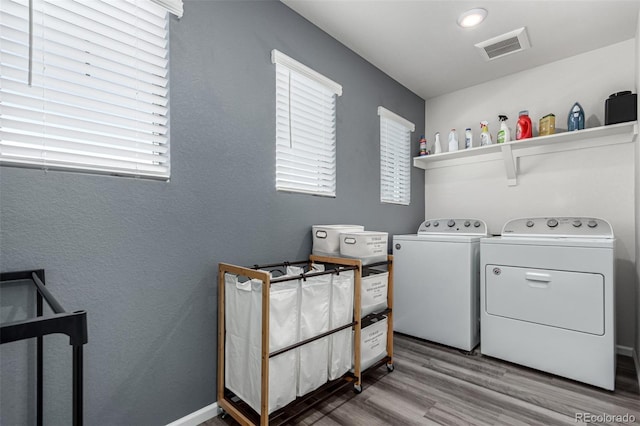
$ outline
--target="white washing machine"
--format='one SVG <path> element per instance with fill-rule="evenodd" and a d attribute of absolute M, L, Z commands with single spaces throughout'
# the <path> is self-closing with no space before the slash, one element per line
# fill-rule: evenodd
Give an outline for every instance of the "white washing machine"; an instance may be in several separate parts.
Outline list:
<path fill-rule="evenodd" d="M 602 219 L 578 217 L 557 218 L 527 218 L 511 220 L 504 225 L 501 237 L 481 240 L 481 353 L 487 355 L 604 388 L 613 391 L 615 380 L 614 235 L 610 224 Z"/>
<path fill-rule="evenodd" d="M 406 334 L 468 351 L 472 350 L 479 343 L 479 320 L 480 238 L 487 236 L 487 227 L 483 221 L 475 219 L 436 219 L 423 222 L 415 235 L 397 235 L 393 236 L 394 274 L 394 330 Z"/>

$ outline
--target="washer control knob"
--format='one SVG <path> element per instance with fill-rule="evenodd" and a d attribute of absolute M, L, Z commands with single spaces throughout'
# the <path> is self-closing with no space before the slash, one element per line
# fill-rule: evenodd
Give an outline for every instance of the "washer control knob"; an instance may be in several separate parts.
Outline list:
<path fill-rule="evenodd" d="M 532 220 L 528 220 L 526 223 L 526 226 L 530 228 L 534 226 L 534 222 Z"/>
<path fill-rule="evenodd" d="M 547 225 L 551 228 L 554 228 L 558 226 L 558 221 L 555 219 L 550 219 L 547 221 Z"/>
<path fill-rule="evenodd" d="M 587 227 L 593 228 L 597 227 L 597 222 L 594 220 L 589 220 L 587 224 L 589 226 Z"/>
<path fill-rule="evenodd" d="M 464 224 L 465 227 L 468 227 L 472 224 L 468 221 L 465 221 Z"/>
<path fill-rule="evenodd" d="M 481 225 L 480 221 L 475 221 L 474 223 L 474 227 L 478 228 L 478 227 L 482 226 Z"/>
<path fill-rule="evenodd" d="M 572 222 L 573 226 L 577 228 L 582 226 L 582 222 L 581 221 L 576 219 Z"/>
<path fill-rule="evenodd" d="M 439 222 L 435 221 L 433 224 L 434 227 L 438 227 L 439 226 Z"/>
<path fill-rule="evenodd" d="M 451 221 L 450 219 L 447 223 L 448 227 L 452 227 L 455 226 L 455 221 L 451 219 Z"/>
<path fill-rule="evenodd" d="M 427 221 L 426 223 L 425 221 L 425 228 L 427 228 L 431 226 L 431 223 Z"/>

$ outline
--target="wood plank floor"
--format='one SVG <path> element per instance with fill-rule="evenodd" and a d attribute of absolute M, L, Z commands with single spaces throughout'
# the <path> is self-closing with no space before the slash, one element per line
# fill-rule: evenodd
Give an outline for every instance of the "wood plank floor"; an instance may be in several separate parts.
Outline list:
<path fill-rule="evenodd" d="M 635 424 L 640 424 L 640 393 L 632 358 L 618 357 L 615 393 L 481 355 L 478 348 L 470 355 L 454 349 L 398 334 L 394 336 L 394 355 L 395 371 L 389 374 L 384 366 L 369 374 L 364 381 L 362 394 L 356 395 L 350 389 L 330 399 L 298 418 L 294 424 L 323 426 L 340 425 L 368 426 L 399 425 L 576 425 L 575 413 L 622 415 L 627 414 L 635 416 Z M 229 417 L 210 420 L 200 426 L 234 425 L 234 421 Z M 624 424 L 613 422 L 596 424 Z"/>

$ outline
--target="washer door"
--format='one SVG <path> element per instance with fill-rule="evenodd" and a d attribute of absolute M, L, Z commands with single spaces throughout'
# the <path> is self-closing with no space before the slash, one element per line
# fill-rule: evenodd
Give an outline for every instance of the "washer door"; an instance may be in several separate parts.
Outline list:
<path fill-rule="evenodd" d="M 497 265 L 485 265 L 485 309 L 487 314 L 598 335 L 604 335 L 604 277 L 600 274 L 526 268 Z"/>

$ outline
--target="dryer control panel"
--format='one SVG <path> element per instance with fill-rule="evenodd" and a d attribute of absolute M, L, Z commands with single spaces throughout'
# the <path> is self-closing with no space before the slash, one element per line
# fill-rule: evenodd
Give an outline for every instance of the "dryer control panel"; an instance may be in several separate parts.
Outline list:
<path fill-rule="evenodd" d="M 502 232 L 502 237 L 535 237 L 558 238 L 596 238 L 611 239 L 614 237 L 612 228 L 609 222 L 603 219 L 588 217 L 534 217 L 532 218 L 521 218 L 511 220 L 504 225 Z"/>
<path fill-rule="evenodd" d="M 479 236 L 487 236 L 487 227 L 485 222 L 478 219 L 460 218 L 446 218 L 444 219 L 435 219 L 425 220 L 419 227 L 417 234 L 420 235 L 444 235 Z"/>

